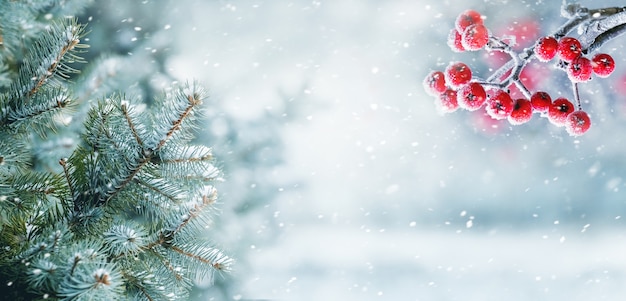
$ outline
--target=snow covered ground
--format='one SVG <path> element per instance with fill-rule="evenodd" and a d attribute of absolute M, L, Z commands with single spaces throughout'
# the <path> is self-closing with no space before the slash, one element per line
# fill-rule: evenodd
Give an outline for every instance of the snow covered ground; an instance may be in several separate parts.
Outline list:
<path fill-rule="evenodd" d="M 367 232 L 363 229 L 322 225 L 308 225 L 299 227 L 274 246 L 252 255 L 255 271 L 252 278 L 244 287 L 249 293 L 243 296 L 279 300 L 521 300 L 622 300 L 626 290 L 623 284 L 626 279 L 626 261 L 624 235 L 621 231 L 589 228 L 584 232 L 556 227 L 552 229 L 518 230 L 500 231 L 496 229 L 487 232 L 446 229 L 422 229 L 418 227 Z"/>
<path fill-rule="evenodd" d="M 450 51 L 445 40 L 457 14 L 468 7 L 486 13 L 488 26 L 500 29 L 530 17 L 540 23 L 543 35 L 558 27 L 560 1 L 401 1 L 177 1 L 162 24 L 171 32 L 177 54 L 167 61 L 171 72 L 180 78 L 196 78 L 205 83 L 227 113 L 249 121 L 268 113 L 285 112 L 285 98 L 299 110 L 293 119 L 285 119 L 279 134 L 286 147 L 282 164 L 262 176 L 267 183 L 291 183 L 277 189 L 277 196 L 261 208 L 269 218 L 259 220 L 233 219 L 232 240 L 224 242 L 227 249 L 243 244 L 246 251 L 235 255 L 244 268 L 232 276 L 237 284 L 228 299 L 314 300 L 623 300 L 626 293 L 626 245 L 623 218 L 626 213 L 626 178 L 624 97 L 612 93 L 624 71 L 624 38 L 602 48 L 616 57 L 618 70 L 613 77 L 588 83 L 580 90 L 594 122 L 591 131 L 577 139 L 537 117 L 527 125 L 514 127 L 504 124 L 481 126 L 474 115 L 463 111 L 444 116 L 437 114 L 432 99 L 423 92 L 422 80 L 430 69 L 442 69 L 452 60 L 462 60 L 481 70 L 481 53 L 457 54 Z M 572 92 L 558 80 L 550 80 L 552 91 L 564 95 Z M 237 222 L 258 225 L 251 233 L 236 233 Z M 619 5 L 621 1 L 581 1 L 591 7 Z M 221 190 L 224 204 L 236 191 Z M 235 189 L 259 189 L 254 186 Z"/>

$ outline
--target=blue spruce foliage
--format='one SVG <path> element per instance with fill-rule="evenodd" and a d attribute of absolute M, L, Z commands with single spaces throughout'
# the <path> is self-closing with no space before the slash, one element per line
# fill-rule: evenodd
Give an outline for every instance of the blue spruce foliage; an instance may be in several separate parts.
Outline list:
<path fill-rule="evenodd" d="M 0 0 L 0 289 L 3 293 L 0 298 L 10 300 L 171 300 L 186 299 L 195 279 L 205 278 L 230 270 L 233 260 L 203 237 L 217 199 L 214 181 L 220 177 L 220 170 L 214 166 L 211 147 L 194 144 L 194 133 L 202 114 L 202 103 L 208 99 L 205 90 L 196 82 L 176 84 L 147 104 L 141 97 L 126 96 L 123 91 L 109 91 L 106 86 L 111 74 L 123 59 L 111 54 L 88 62 L 81 57 L 89 47 L 82 43 L 89 29 L 72 17 L 84 9 L 91 1 L 22 1 Z"/>

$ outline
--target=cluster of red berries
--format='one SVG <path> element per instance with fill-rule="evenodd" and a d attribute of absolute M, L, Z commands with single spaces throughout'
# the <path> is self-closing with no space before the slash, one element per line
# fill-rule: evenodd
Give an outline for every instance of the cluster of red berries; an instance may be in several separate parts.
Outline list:
<path fill-rule="evenodd" d="M 548 117 L 550 122 L 558 126 L 565 126 L 567 131 L 572 135 L 581 135 L 587 131 L 591 125 L 589 115 L 581 110 L 577 110 L 572 102 L 562 96 L 553 100 L 548 93 L 541 91 L 535 92 L 529 99 L 523 98 L 513 99 L 507 91 L 492 88 L 471 80 L 471 69 L 461 61 L 450 64 L 444 71 L 431 71 L 425 80 L 424 84 L 427 92 L 436 97 L 436 103 L 440 110 L 445 113 L 456 111 L 459 107 L 471 111 L 477 110 L 484 106 L 488 115 L 492 118 L 497 120 L 506 119 L 513 125 L 519 125 L 527 122 L 532 118 L 533 112 L 538 112 Z"/>
<path fill-rule="evenodd" d="M 576 83 L 589 81 L 594 73 L 599 77 L 605 78 L 609 76 L 615 68 L 615 62 L 609 54 L 603 53 L 597 54 L 590 59 L 583 56 L 581 44 L 578 39 L 569 36 L 563 37 L 559 40 L 551 36 L 547 36 L 540 39 L 536 44 L 534 50 L 536 56 L 540 61 L 547 62 L 558 56 L 560 63 L 565 69 L 568 76 L 571 81 Z"/>
<path fill-rule="evenodd" d="M 452 50 L 457 52 L 470 51 L 475 51 L 484 47 L 488 42 L 489 38 L 489 34 L 488 30 L 484 24 L 481 14 L 473 10 L 467 10 L 458 16 L 455 23 L 455 27 L 450 32 L 448 43 Z"/>
<path fill-rule="evenodd" d="M 436 104 L 443 113 L 455 112 L 459 107 L 471 111 L 477 110 L 484 106 L 488 115 L 497 120 L 506 119 L 512 124 L 516 125 L 528 122 L 535 111 L 548 118 L 551 123 L 558 126 L 564 126 L 569 134 L 575 136 L 582 135 L 590 128 L 591 122 L 588 114 L 582 110 L 579 99 L 576 99 L 577 107 L 565 97 L 560 97 L 553 100 L 549 94 L 543 91 L 532 93 L 528 92 L 529 97 L 513 99 L 510 93 L 495 82 L 482 82 L 475 79 L 469 66 L 461 62 L 452 62 L 442 71 L 431 71 L 423 81 L 426 92 L 436 97 Z M 611 56 L 603 53 L 596 55 L 591 59 L 584 57 L 580 41 L 571 37 L 563 37 L 558 40 L 553 37 L 544 37 L 537 42 L 532 50 L 540 61 L 547 62 L 558 56 L 558 66 L 564 68 L 573 84 L 590 80 L 593 73 L 600 77 L 606 77 L 611 74 L 615 67 L 615 62 Z M 455 51 L 478 50 L 486 46 L 492 38 L 484 24 L 481 14 L 473 10 L 467 10 L 459 15 L 449 37 L 449 46 Z M 494 43 L 502 43 L 494 38 Z"/>

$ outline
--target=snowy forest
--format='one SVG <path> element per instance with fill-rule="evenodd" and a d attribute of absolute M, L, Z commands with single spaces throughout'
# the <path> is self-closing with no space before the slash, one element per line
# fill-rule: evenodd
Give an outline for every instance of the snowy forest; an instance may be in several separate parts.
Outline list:
<path fill-rule="evenodd" d="M 478 76 L 485 79 L 510 59 L 503 51 L 453 51 L 449 39 L 458 15 L 469 9 L 479 12 L 491 35 L 502 37 L 517 54 L 533 47 L 540 38 L 551 35 L 579 12 L 573 8 L 602 9 L 595 18 L 626 12 L 623 0 L 580 1 L 578 7 L 562 1 L 455 0 L 223 1 L 180 0 L 106 1 L 66 1 L 56 6 L 42 5 L 38 23 L 54 18 L 67 19 L 66 12 L 72 12 L 76 24 L 85 24 L 80 35 L 80 65 L 72 60 L 66 80 L 77 100 L 96 105 L 103 100 L 120 98 L 114 106 L 124 113 L 130 106 L 125 97 L 149 101 L 183 83 L 181 100 L 196 104 L 196 95 L 203 95 L 201 116 L 177 149 L 191 148 L 178 154 L 193 162 L 200 153 L 210 158 L 210 185 L 192 188 L 210 208 L 198 225 L 210 251 L 181 243 L 197 253 L 207 271 L 185 282 L 185 300 L 619 300 L 626 294 L 626 224 L 626 138 L 620 134 L 626 130 L 626 38 L 623 26 L 585 57 L 604 52 L 614 59 L 615 70 L 609 75 L 573 83 L 562 62 L 532 59 L 519 76 L 530 91 L 546 90 L 553 96 L 579 100 L 573 104 L 587 112 L 591 126 L 578 135 L 538 113 L 520 125 L 492 118 L 483 109 L 442 112 L 441 102 L 426 89 L 424 81 L 432 70 L 444 70 L 452 62 L 462 61 Z M 32 159 L 38 169 L 65 174 L 69 188 L 81 181 L 68 175 L 85 159 L 69 151 L 77 126 L 58 126 L 58 135 L 33 135 Z M 157 224 L 145 229 L 159 239 L 133 249 L 116 249 L 107 241 L 108 261 L 157 247 L 155 262 L 165 262 L 167 250 L 188 254 L 172 247 Z M 12 84 L 5 62 L 28 50 L 15 47 L 2 24 L 5 15 L 0 11 L 0 51 L 11 51 L 10 57 L 0 53 L 0 92 L 11 91 Z M 0 231 L 9 231 L 10 212 L 5 195 L 12 191 L 1 182 L 0 195 Z M 140 159 L 150 158 L 179 130 L 176 119 L 165 133 L 155 148 L 144 148 Z M 70 300 L 88 298 L 61 285 L 62 293 L 54 297 L 42 291 L 28 291 L 42 300 L 51 297 Z M 55 281 L 36 278 L 43 268 L 28 270 L 26 285 L 52 287 Z M 131 121 L 127 144 L 149 141 Z M 136 283 L 137 300 L 151 299 L 143 286 L 151 276 Z M 79 106 L 74 113 L 89 123 L 95 113 Z M 0 180 L 11 179 L 2 165 L 4 143 L 0 140 Z M 18 287 L 11 275 L 0 276 L 8 288 Z M 97 285 L 115 283 L 101 274 L 95 273 Z M 95 89 L 85 84 L 107 77 L 107 82 Z M 140 104 L 129 120 L 144 120 Z M 587 22 L 566 35 L 583 35 Z M 137 214 L 149 220 L 151 204 Z M 9 258 L 10 248 L 4 245 L 0 259 Z M 141 184 L 141 178 L 112 185 Z M 110 238 L 125 231 L 104 230 Z M 120 270 L 133 263 L 123 262 L 114 267 Z M 169 116 L 167 108 L 154 116 Z M 188 216 L 172 232 L 187 224 Z M 177 297 L 163 293 L 163 300 Z M 30 41 L 35 37 L 13 37 Z M 0 105 L 10 103 L 1 96 Z"/>

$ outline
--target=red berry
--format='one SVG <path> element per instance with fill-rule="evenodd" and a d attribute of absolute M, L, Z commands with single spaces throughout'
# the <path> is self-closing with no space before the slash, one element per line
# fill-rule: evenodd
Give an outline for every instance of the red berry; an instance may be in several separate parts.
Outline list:
<path fill-rule="evenodd" d="M 548 111 L 549 107 L 551 106 L 552 102 L 550 95 L 547 93 L 542 91 L 538 91 L 533 94 L 530 99 L 532 106 L 534 110 L 540 112 L 544 112 Z"/>
<path fill-rule="evenodd" d="M 590 118 L 588 114 L 582 110 L 578 110 L 571 113 L 567 116 L 566 123 L 566 129 L 569 134 L 573 136 L 579 136 L 583 134 L 590 128 L 591 124 Z"/>
<path fill-rule="evenodd" d="M 508 93 L 502 90 L 497 90 L 490 98 L 487 103 L 486 110 L 489 115 L 494 119 L 505 119 L 510 115 L 514 108 L 514 103 L 512 99 Z"/>
<path fill-rule="evenodd" d="M 592 67 L 595 74 L 599 77 L 603 78 L 607 77 L 614 71 L 615 67 L 615 62 L 613 58 L 609 54 L 603 53 L 599 53 L 594 56 L 591 61 Z"/>
<path fill-rule="evenodd" d="M 512 124 L 516 125 L 525 123 L 529 121 L 532 117 L 533 110 L 532 108 L 531 101 L 527 99 L 522 98 L 515 101 L 513 110 L 507 120 Z"/>
<path fill-rule="evenodd" d="M 482 17 L 481 19 L 481 14 L 474 10 L 468 9 L 460 14 L 457 18 L 455 24 L 455 26 L 458 32 L 461 33 L 469 26 L 475 24 L 482 24 L 483 22 Z"/>
<path fill-rule="evenodd" d="M 460 106 L 468 110 L 473 111 L 478 109 L 485 103 L 486 99 L 486 93 L 482 85 L 478 83 L 474 82 L 470 82 L 462 87 L 457 94 L 457 100 Z"/>
<path fill-rule="evenodd" d="M 439 110 L 443 113 L 450 113 L 456 111 L 458 108 L 457 95 L 457 91 L 450 89 L 448 89 L 438 96 L 435 103 Z"/>
<path fill-rule="evenodd" d="M 580 56 L 572 61 L 568 67 L 567 72 L 568 76 L 572 82 L 586 82 L 590 80 L 593 72 L 592 64 L 590 60 L 582 56 Z"/>
<path fill-rule="evenodd" d="M 564 126 L 566 122 L 568 115 L 574 111 L 574 106 L 567 98 L 560 97 L 555 100 L 551 105 L 548 110 L 548 118 L 550 122 L 558 126 Z"/>
<path fill-rule="evenodd" d="M 463 45 L 462 42 L 462 36 L 454 27 L 450 32 L 449 34 L 447 43 L 450 48 L 455 52 L 463 52 L 466 50 Z"/>
<path fill-rule="evenodd" d="M 445 79 L 444 73 L 440 71 L 431 71 L 426 77 L 423 82 L 424 88 L 428 94 L 433 96 L 437 96 L 444 92 L 447 89 Z"/>
<path fill-rule="evenodd" d="M 472 74 L 471 69 L 465 64 L 461 62 L 450 63 L 446 69 L 444 75 L 445 73 L 445 82 L 453 88 L 458 88 L 467 83 L 471 80 Z"/>
<path fill-rule="evenodd" d="M 570 37 L 563 37 L 559 42 L 557 50 L 559 56 L 563 61 L 570 62 L 577 58 L 581 55 L 582 51 L 582 47 L 580 42 L 576 38 Z"/>
<path fill-rule="evenodd" d="M 464 31 L 462 35 L 462 40 L 461 40 L 463 47 L 467 50 L 471 51 L 475 51 L 480 49 L 484 47 L 488 42 L 489 38 L 489 34 L 487 28 L 482 24 L 474 24 L 467 27 Z"/>
<path fill-rule="evenodd" d="M 535 46 L 534 50 L 537 57 L 540 61 L 546 62 L 554 58 L 557 53 L 559 42 L 553 37 L 548 36 L 540 39 Z"/>

